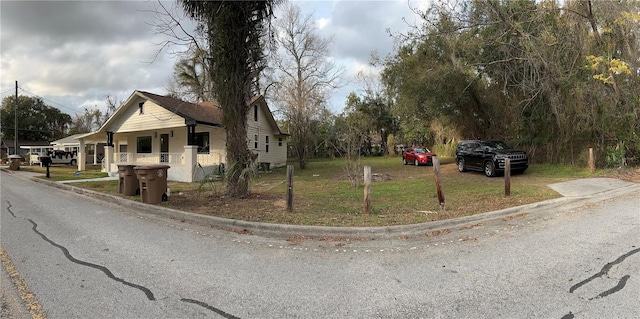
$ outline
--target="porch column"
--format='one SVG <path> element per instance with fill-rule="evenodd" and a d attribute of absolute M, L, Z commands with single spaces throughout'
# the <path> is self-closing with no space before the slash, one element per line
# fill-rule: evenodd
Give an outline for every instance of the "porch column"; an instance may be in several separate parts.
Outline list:
<path fill-rule="evenodd" d="M 85 145 L 84 140 L 80 139 L 79 142 L 79 147 L 78 151 L 77 158 L 78 171 L 84 171 L 86 170 L 85 149 Z"/>
<path fill-rule="evenodd" d="M 97 147 L 97 143 L 94 143 L 94 149 L 93 164 L 96 165 L 98 164 L 98 156 Z"/>
<path fill-rule="evenodd" d="M 113 142 L 113 138 L 114 132 L 108 131 L 106 132 L 107 136 L 107 146 L 114 146 Z"/>
<path fill-rule="evenodd" d="M 187 126 L 187 145 L 195 145 L 195 141 L 196 125 L 194 124 L 190 124 L 188 125 Z"/>
<path fill-rule="evenodd" d="M 104 166 L 104 172 L 110 173 L 111 167 L 112 162 L 113 164 L 113 153 L 114 149 L 113 145 L 106 145 L 104 148 L 105 152 L 105 156 L 103 160 Z"/>
<path fill-rule="evenodd" d="M 196 181 L 194 174 L 197 163 L 197 152 L 198 146 L 192 145 L 184 145 L 185 165 L 185 178 L 187 182 L 192 182 Z"/>

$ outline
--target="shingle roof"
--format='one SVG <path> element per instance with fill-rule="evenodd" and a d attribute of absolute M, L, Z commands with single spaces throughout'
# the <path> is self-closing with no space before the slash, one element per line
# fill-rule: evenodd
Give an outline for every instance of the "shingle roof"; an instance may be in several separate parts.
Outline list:
<path fill-rule="evenodd" d="M 197 123 L 206 124 L 216 126 L 222 126 L 222 114 L 219 105 L 214 102 L 205 102 L 196 104 L 169 97 L 142 91 L 138 91 L 141 95 L 159 105 L 183 117 L 187 120 L 191 120 Z"/>

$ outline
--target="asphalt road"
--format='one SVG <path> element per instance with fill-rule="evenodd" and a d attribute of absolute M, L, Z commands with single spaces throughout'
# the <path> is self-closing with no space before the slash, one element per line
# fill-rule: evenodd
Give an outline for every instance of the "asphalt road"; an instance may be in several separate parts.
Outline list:
<path fill-rule="evenodd" d="M 423 239 L 351 241 L 288 241 L 241 234 L 183 223 L 178 220 L 154 218 L 152 214 L 36 183 L 1 172 L 0 242 L 18 272 L 48 316 L 54 318 L 411 318 L 640 318 L 640 192 L 601 204 L 570 210 L 560 209 L 544 218 L 514 219 L 496 227 L 481 226 Z"/>

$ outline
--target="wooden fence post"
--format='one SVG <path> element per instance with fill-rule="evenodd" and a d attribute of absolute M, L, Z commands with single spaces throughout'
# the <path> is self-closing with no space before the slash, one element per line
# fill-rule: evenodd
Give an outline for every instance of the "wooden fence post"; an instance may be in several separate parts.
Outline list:
<path fill-rule="evenodd" d="M 436 181 L 437 194 L 439 203 L 441 210 L 445 210 L 445 200 L 444 195 L 442 189 L 441 181 L 440 166 L 440 161 L 438 156 L 434 156 L 432 159 L 434 169 L 434 173 Z"/>
<path fill-rule="evenodd" d="M 286 205 L 286 209 L 289 213 L 293 211 L 293 184 L 294 166 L 292 165 L 288 165 L 287 168 L 287 184 Z"/>
<path fill-rule="evenodd" d="M 370 215 L 371 209 L 371 201 L 370 197 L 371 187 L 372 175 L 371 170 L 371 166 L 365 166 L 364 169 L 364 213 L 366 216 Z"/>
<path fill-rule="evenodd" d="M 593 148 L 589 148 L 589 156 L 588 163 L 590 172 L 593 173 L 595 172 L 595 163 L 593 151 Z"/>
<path fill-rule="evenodd" d="M 510 158 L 505 158 L 505 167 L 504 171 L 505 187 L 505 196 L 508 197 L 510 196 L 510 192 L 511 180 L 510 181 L 511 175 L 511 167 Z"/>

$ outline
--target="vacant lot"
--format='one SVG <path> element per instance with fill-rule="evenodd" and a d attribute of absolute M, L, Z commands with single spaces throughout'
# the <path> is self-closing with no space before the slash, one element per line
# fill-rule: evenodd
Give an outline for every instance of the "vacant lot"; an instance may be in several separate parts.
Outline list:
<path fill-rule="evenodd" d="M 418 223 L 464 216 L 536 202 L 559 197 L 547 184 L 585 177 L 609 176 L 640 182 L 638 170 L 631 169 L 606 171 L 602 170 L 592 174 L 583 168 L 553 165 L 533 165 L 522 175 L 512 176 L 510 197 L 504 197 L 504 178 L 488 178 L 477 172 L 459 173 L 452 160 L 444 160 L 441 168 L 446 209 L 442 211 L 438 205 L 433 166 L 403 166 L 399 157 L 363 158 L 361 165 L 370 165 L 375 178 L 371 188 L 372 200 L 372 214 L 365 216 L 363 212 L 363 184 L 355 189 L 347 176 L 345 160 L 324 160 L 311 162 L 305 171 L 296 169 L 294 176 L 294 211 L 286 214 L 286 168 L 280 168 L 268 173 L 261 173 L 252 188 L 252 195 L 245 199 L 233 199 L 223 196 L 223 182 L 205 184 L 168 182 L 171 193 L 169 201 L 160 205 L 202 214 L 252 221 L 307 225 L 352 226 L 373 226 Z M 73 185 L 117 195 L 117 181 L 77 183 Z M 52 178 L 65 179 L 75 177 L 73 167 L 51 167 Z M 92 172 L 82 172 L 80 178 L 92 176 Z M 31 167 L 37 171 L 43 169 Z M 139 200 L 138 196 L 130 199 Z"/>

